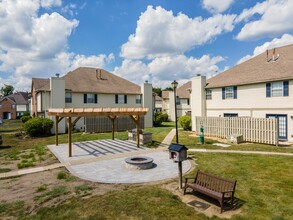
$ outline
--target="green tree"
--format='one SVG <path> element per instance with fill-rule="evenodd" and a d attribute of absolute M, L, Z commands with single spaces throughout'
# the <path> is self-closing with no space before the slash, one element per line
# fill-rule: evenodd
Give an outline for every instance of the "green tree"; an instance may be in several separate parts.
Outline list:
<path fill-rule="evenodd" d="M 158 96 L 162 97 L 162 89 L 160 88 L 153 88 L 153 92 L 157 94 Z"/>
<path fill-rule="evenodd" d="M 2 86 L 0 92 L 2 96 L 7 96 L 13 94 L 14 90 L 14 87 L 12 85 L 8 85 L 4 84 L 3 88 Z"/>

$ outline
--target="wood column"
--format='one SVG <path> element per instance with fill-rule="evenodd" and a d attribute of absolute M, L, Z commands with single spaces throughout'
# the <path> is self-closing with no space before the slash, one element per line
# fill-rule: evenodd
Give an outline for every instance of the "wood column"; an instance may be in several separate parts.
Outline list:
<path fill-rule="evenodd" d="M 69 153 L 69 157 L 72 157 L 72 124 L 71 117 L 67 117 L 68 131 L 68 143 Z"/>
<path fill-rule="evenodd" d="M 109 120 L 110 118 L 112 122 L 112 140 L 114 140 L 115 136 L 114 138 L 115 130 L 115 118 L 116 120 L 117 116 L 108 116 Z"/>
<path fill-rule="evenodd" d="M 59 143 L 58 137 L 58 132 L 59 134 L 58 130 L 59 118 L 60 117 L 56 115 L 55 118 L 55 143 L 57 147 Z"/>
<path fill-rule="evenodd" d="M 140 116 L 138 115 L 131 115 L 130 117 L 132 118 L 136 125 L 136 139 L 137 147 L 141 146 L 140 145 L 139 131 L 140 129 L 139 130 L 140 126 L 139 127 Z"/>

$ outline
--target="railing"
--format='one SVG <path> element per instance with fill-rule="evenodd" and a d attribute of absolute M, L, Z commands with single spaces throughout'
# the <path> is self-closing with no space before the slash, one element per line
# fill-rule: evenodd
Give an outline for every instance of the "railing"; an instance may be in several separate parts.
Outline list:
<path fill-rule="evenodd" d="M 204 134 L 207 136 L 212 136 L 222 138 L 226 138 L 232 134 L 238 134 L 243 135 L 243 140 L 248 142 L 261 143 L 267 144 L 278 145 L 278 135 L 279 131 L 278 124 L 278 120 L 275 118 L 266 118 L 234 117 L 195 117 L 196 131 L 198 134 L 202 125 L 204 129 Z"/>

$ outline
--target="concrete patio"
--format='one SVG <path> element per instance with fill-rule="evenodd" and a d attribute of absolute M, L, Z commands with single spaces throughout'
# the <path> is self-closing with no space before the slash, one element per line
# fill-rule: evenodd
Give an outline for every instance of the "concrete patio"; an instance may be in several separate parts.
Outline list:
<path fill-rule="evenodd" d="M 165 180 L 178 177 L 178 164 L 169 159 L 169 155 L 167 147 L 160 147 L 157 149 L 152 149 L 141 146 L 140 148 L 136 148 L 136 143 L 132 141 L 116 140 L 99 140 L 95 141 L 77 142 L 72 144 L 72 157 L 68 157 L 68 144 L 50 145 L 48 147 L 61 163 L 67 163 L 66 168 L 74 175 L 80 178 L 96 182 L 105 183 L 144 183 Z M 126 168 L 124 160 L 128 157 L 138 155 L 147 156 L 153 158 L 154 166 L 153 168 L 145 170 L 130 170 Z M 187 160 L 182 163 L 183 173 L 186 173 L 191 167 L 191 163 Z"/>

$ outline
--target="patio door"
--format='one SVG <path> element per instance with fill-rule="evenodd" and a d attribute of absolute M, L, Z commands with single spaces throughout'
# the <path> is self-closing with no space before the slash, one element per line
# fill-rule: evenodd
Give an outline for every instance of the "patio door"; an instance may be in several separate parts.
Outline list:
<path fill-rule="evenodd" d="M 287 115 L 275 114 L 267 114 L 266 117 L 269 118 L 278 118 L 279 124 L 279 140 L 286 140 L 288 139 L 287 132 Z"/>

